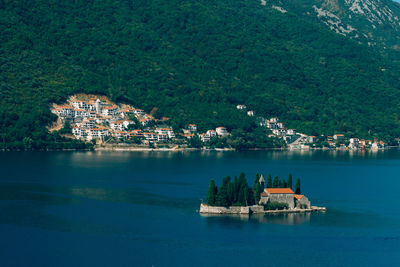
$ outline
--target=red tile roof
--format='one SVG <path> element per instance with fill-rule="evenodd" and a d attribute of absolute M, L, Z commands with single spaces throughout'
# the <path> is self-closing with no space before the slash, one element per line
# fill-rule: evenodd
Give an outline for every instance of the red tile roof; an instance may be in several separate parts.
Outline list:
<path fill-rule="evenodd" d="M 305 195 L 294 194 L 294 197 L 299 200 Z"/>
<path fill-rule="evenodd" d="M 294 194 L 294 193 L 291 188 L 267 188 L 265 189 L 267 193 L 272 194 Z"/>

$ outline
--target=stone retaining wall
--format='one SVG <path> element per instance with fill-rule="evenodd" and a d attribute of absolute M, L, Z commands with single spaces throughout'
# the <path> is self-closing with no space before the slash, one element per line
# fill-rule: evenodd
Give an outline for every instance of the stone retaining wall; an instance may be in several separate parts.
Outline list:
<path fill-rule="evenodd" d="M 259 213 L 263 213 L 264 211 L 263 206 L 255 206 L 235 207 L 236 206 L 229 207 L 209 206 L 205 204 L 201 204 L 200 209 L 200 213 L 221 214 L 242 214 Z"/>

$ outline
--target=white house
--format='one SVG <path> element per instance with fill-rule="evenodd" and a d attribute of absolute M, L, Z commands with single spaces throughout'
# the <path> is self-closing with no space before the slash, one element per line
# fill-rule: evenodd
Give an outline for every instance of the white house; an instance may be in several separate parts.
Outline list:
<path fill-rule="evenodd" d="M 144 116 L 145 114 L 144 110 L 140 109 L 133 109 L 133 113 L 138 116 Z"/>
<path fill-rule="evenodd" d="M 214 130 L 209 130 L 206 132 L 207 136 L 208 134 L 210 138 L 215 137 L 217 136 L 217 132 Z"/>
<path fill-rule="evenodd" d="M 278 123 L 279 122 L 279 118 L 275 117 L 271 118 L 270 118 L 269 122 L 274 123 Z"/>
<path fill-rule="evenodd" d="M 102 108 L 102 114 L 105 116 L 114 116 L 119 115 L 119 110 L 117 106 L 113 106 L 109 107 L 107 106 Z"/>
<path fill-rule="evenodd" d="M 217 127 L 216 130 L 217 135 L 220 136 L 224 137 L 225 136 L 229 135 L 229 134 L 226 128 L 224 127 Z"/>
<path fill-rule="evenodd" d="M 208 142 L 210 139 L 210 135 L 206 133 L 202 133 L 204 134 L 199 134 L 199 136 L 202 142 Z"/>
<path fill-rule="evenodd" d="M 286 134 L 289 135 L 296 135 L 296 130 L 294 129 L 287 129 Z"/>
<path fill-rule="evenodd" d="M 197 130 L 197 125 L 193 124 L 189 124 L 187 127 L 189 131 L 194 132 L 198 131 Z"/>
<path fill-rule="evenodd" d="M 114 122 L 110 122 L 110 128 L 114 130 L 115 131 L 123 131 L 125 128 L 124 122 L 122 121 L 112 121 Z"/>
<path fill-rule="evenodd" d="M 167 138 L 171 139 L 175 138 L 175 134 L 172 129 L 173 128 L 156 128 L 155 133 L 163 135 L 166 135 L 167 137 Z"/>
<path fill-rule="evenodd" d="M 309 136 L 308 135 L 307 140 L 308 143 L 312 143 L 316 142 L 316 136 Z"/>
<path fill-rule="evenodd" d="M 255 114 L 253 110 L 249 110 L 247 113 L 248 116 L 254 116 L 254 114 Z"/>
<path fill-rule="evenodd" d="M 80 100 L 77 100 L 72 102 L 72 106 L 77 109 L 84 109 L 85 102 Z"/>
<path fill-rule="evenodd" d="M 90 129 L 95 127 L 95 123 L 94 119 L 87 119 L 83 120 L 81 124 L 80 123 L 81 128 L 86 129 Z"/>
<path fill-rule="evenodd" d="M 102 138 L 108 136 L 110 134 L 107 128 L 103 127 L 97 127 L 99 128 L 95 128 L 89 129 L 87 131 L 88 135 L 88 139 L 90 140 L 94 138 Z"/>
<path fill-rule="evenodd" d="M 68 118 L 73 118 L 75 115 L 74 109 L 72 107 L 66 106 L 62 106 L 55 109 L 55 112 L 58 116 Z"/>
<path fill-rule="evenodd" d="M 158 141 L 158 138 L 156 133 L 146 132 L 144 133 L 143 134 L 143 135 L 146 141 L 149 141 L 147 142 L 152 143 Z"/>
<path fill-rule="evenodd" d="M 240 104 L 235 107 L 239 110 L 245 110 L 246 109 L 246 105 L 242 105 Z"/>
<path fill-rule="evenodd" d="M 157 133 L 157 140 L 158 142 L 167 141 L 168 139 L 168 135 L 163 133 Z"/>
<path fill-rule="evenodd" d="M 335 134 L 333 137 L 334 140 L 343 140 L 344 139 L 344 135 L 342 134 Z"/>

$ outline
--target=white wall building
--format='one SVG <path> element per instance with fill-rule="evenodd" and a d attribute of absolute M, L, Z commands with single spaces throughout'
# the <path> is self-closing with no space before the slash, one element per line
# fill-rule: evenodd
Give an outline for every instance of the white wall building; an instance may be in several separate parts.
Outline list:
<path fill-rule="evenodd" d="M 224 137 L 225 136 L 229 135 L 229 134 L 226 128 L 224 127 L 217 127 L 216 130 L 217 135 L 220 136 Z"/>

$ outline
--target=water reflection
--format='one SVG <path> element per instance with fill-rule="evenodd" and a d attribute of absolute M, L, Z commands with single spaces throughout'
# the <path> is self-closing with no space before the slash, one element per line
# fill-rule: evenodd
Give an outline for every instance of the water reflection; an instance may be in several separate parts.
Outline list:
<path fill-rule="evenodd" d="M 244 215 L 246 214 L 230 215 L 208 214 L 202 214 L 200 215 L 206 219 L 207 224 L 211 225 L 215 224 L 216 225 L 238 225 L 238 223 L 254 223 L 269 224 L 292 225 L 297 225 L 307 223 L 309 223 L 311 215 L 310 213 L 291 213 L 289 214 L 272 214 L 274 215 L 266 214 L 267 215 L 262 214 Z"/>

